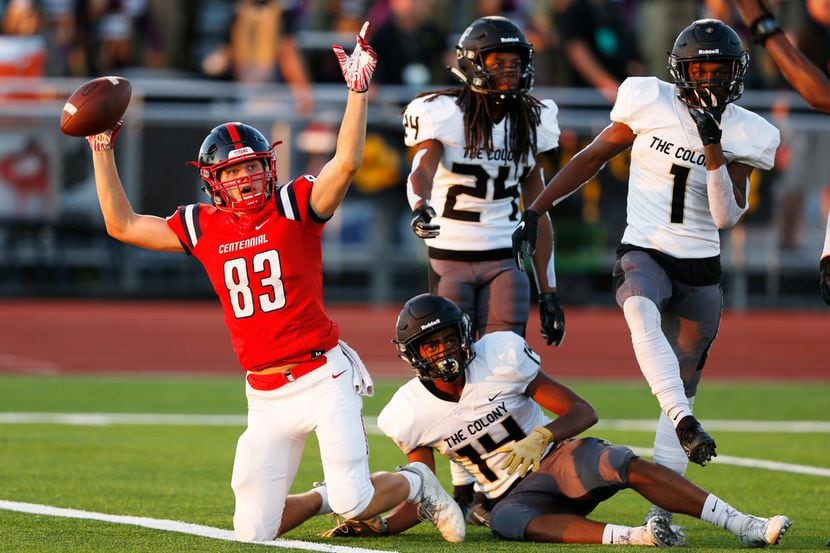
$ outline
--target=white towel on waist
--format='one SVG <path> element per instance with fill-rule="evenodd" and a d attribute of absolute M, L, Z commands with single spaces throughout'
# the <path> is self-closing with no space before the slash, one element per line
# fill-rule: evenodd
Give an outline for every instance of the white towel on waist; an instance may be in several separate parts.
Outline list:
<path fill-rule="evenodd" d="M 350 362 L 353 368 L 353 384 L 356 392 L 363 396 L 370 397 L 374 395 L 373 381 L 367 369 L 357 353 L 343 341 L 339 340 L 339 345 Z"/>

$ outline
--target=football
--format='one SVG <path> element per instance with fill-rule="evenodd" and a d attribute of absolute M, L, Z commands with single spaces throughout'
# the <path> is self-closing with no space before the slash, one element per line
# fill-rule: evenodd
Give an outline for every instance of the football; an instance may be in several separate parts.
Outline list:
<path fill-rule="evenodd" d="M 105 76 L 88 81 L 73 92 L 64 105 L 60 121 L 60 128 L 63 133 L 72 136 L 83 137 L 97 134 L 112 128 L 125 112 L 131 97 L 131 84 L 127 79 L 117 76 Z"/>

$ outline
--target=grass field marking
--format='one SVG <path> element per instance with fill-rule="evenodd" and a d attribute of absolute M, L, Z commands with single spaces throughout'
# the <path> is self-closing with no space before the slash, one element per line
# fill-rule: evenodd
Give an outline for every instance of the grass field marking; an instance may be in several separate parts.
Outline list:
<path fill-rule="evenodd" d="M 754 468 L 760 468 L 774 471 L 810 475 L 830 478 L 830 469 L 826 468 L 809 466 L 758 459 L 745 458 L 726 455 L 720 455 L 712 459 L 710 463 L 724 464 Z M 631 446 L 627 446 L 638 455 L 649 457 L 653 456 L 653 450 L 650 448 L 646 448 Z"/>
<path fill-rule="evenodd" d="M 247 422 L 246 415 L 169 414 L 135 413 L 56 413 L 34 412 L 0 412 L 0 424 L 63 424 L 77 426 L 138 425 L 208 426 L 245 426 Z M 786 433 L 830 433 L 830 421 L 763 421 L 741 420 L 718 420 L 704 419 L 707 430 L 718 431 L 761 433 L 775 432 Z M 653 431 L 656 425 L 656 419 L 606 419 L 598 422 L 592 429 L 599 430 L 642 431 Z M 363 417 L 368 432 L 378 435 L 377 417 Z"/>
<path fill-rule="evenodd" d="M 227 541 L 236 541 L 232 531 L 213 527 L 171 520 L 132 516 L 118 515 L 63 508 L 46 505 L 0 500 L 0 509 L 31 514 L 100 521 L 110 523 L 137 526 L 150 529 L 174 532 Z M 256 544 L 287 549 L 337 553 L 376 553 L 380 551 L 391 553 L 398 553 L 388 550 L 370 549 L 346 546 L 339 546 L 295 540 L 278 539 L 264 542 L 256 542 Z"/>

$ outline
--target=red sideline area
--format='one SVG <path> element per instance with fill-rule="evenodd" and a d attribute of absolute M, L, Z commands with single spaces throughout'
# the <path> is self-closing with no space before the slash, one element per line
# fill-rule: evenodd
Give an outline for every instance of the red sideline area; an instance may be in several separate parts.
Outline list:
<path fill-rule="evenodd" d="M 0 373 L 63 373 L 76 372 L 240 374 L 217 302 L 129 301 L 74 301 L 7 300 L 0 303 Z M 802 312 L 751 312 L 725 314 L 706 369 L 706 379 L 729 378 L 830 380 L 830 311 Z M 530 345 L 542 355 L 545 372 L 564 377 L 640 378 L 622 313 L 616 308 L 566 308 L 567 336 L 561 348 L 547 347 L 540 337 L 535 306 L 527 334 Z M 391 341 L 399 306 L 370 307 L 335 304 L 328 307 L 329 315 L 340 324 L 343 339 L 356 349 L 374 376 L 411 376 L 407 366 L 397 358 Z"/>

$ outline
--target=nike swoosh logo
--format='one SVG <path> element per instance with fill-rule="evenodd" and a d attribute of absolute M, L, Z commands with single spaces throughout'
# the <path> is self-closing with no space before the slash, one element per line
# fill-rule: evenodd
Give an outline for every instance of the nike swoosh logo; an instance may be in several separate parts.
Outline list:
<path fill-rule="evenodd" d="M 259 224 L 254 227 L 257 231 L 261 229 L 268 221 L 265 221 Z"/>
<path fill-rule="evenodd" d="M 523 229 L 525 226 L 525 222 L 523 221 L 517 225 L 517 230 Z"/>
<path fill-rule="evenodd" d="M 492 402 L 493 401 L 500 395 L 501 395 L 502 392 L 501 391 L 492 396 L 488 396 L 488 401 Z"/>
<path fill-rule="evenodd" d="M 718 503 L 717 502 L 716 500 L 715 503 L 710 511 L 714 513 L 716 509 Z"/>
<path fill-rule="evenodd" d="M 340 373 L 334 374 L 332 376 L 333 379 L 337 379 L 340 376 L 346 372 L 348 371 L 346 370 L 342 371 Z"/>

